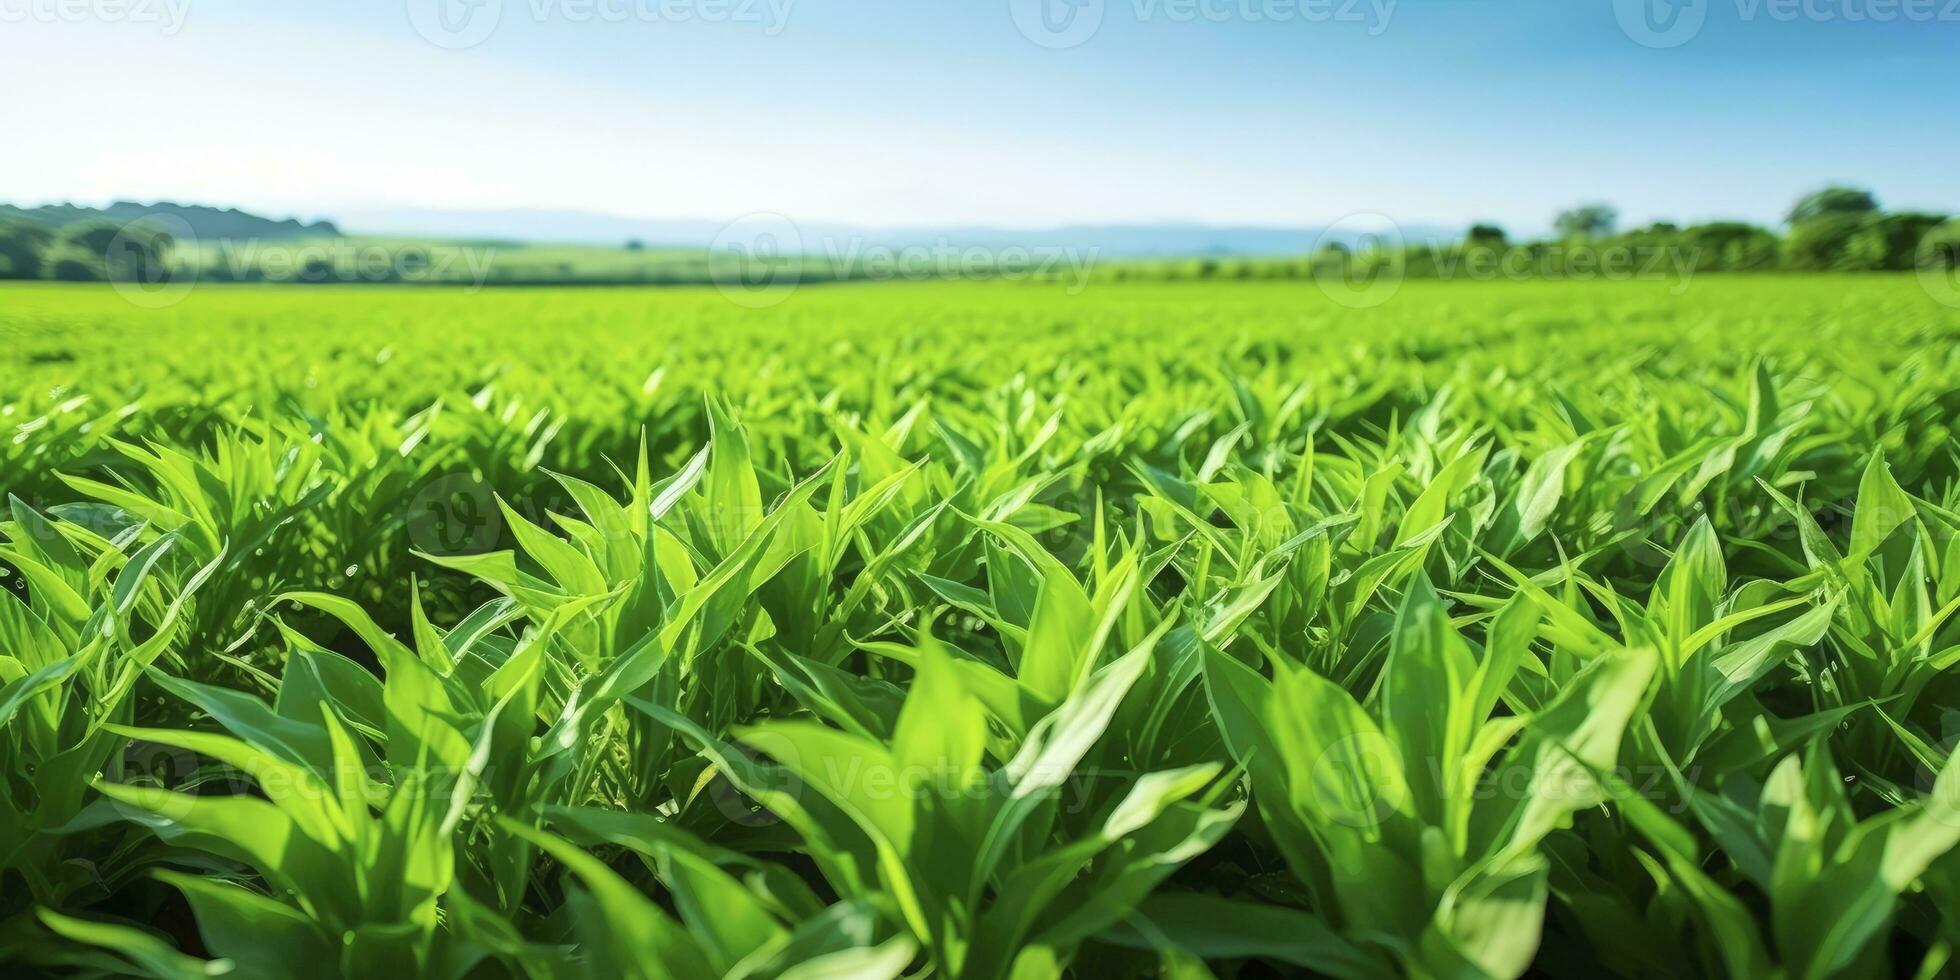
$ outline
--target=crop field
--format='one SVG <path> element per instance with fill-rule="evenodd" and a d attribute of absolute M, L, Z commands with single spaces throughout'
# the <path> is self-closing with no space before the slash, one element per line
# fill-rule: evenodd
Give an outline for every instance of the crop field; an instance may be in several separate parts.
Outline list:
<path fill-rule="evenodd" d="M 1307 283 L 809 285 L 758 309 L 713 290 L 207 286 L 147 310 L 107 286 L 0 286 L 0 962 L 25 972 L 146 977 L 745 978 L 1337 977 L 1342 978 L 1951 976 L 1960 912 L 1960 309 L 1935 303 L 1910 275 L 1575 283 L 1406 283 L 1380 306 L 1349 310 Z"/>

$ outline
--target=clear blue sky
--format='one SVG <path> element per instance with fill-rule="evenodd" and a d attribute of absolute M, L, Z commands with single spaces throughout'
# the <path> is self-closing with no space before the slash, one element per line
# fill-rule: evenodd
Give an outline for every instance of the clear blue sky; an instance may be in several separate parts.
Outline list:
<path fill-rule="evenodd" d="M 1077 46 L 1042 47 L 1016 24 L 1042 24 L 1031 0 L 507 0 L 483 0 L 496 28 L 472 46 L 452 50 L 426 39 L 412 15 L 434 14 L 437 0 L 277 3 L 254 0 L 94 0 L 106 11 L 134 1 L 139 12 L 74 19 L 49 11 L 58 0 L 0 0 L 0 80 L 8 93 L 0 201 L 176 198 L 311 215 L 381 208 L 578 208 L 645 218 L 726 218 L 771 209 L 805 220 L 924 225 L 1166 221 L 1309 226 L 1372 210 L 1406 223 L 1495 219 L 1518 231 L 1541 230 L 1558 207 L 1595 198 L 1618 204 L 1627 220 L 1777 219 L 1796 195 L 1832 180 L 1869 185 L 1888 206 L 1960 210 L 1960 130 L 1952 98 L 1960 29 L 1948 0 L 1706 0 L 1700 28 L 1677 47 L 1646 47 L 1624 28 L 1627 0 L 1374 0 L 1044 0 L 1092 5 L 1047 20 L 1080 31 L 1100 8 L 1099 27 Z M 444 45 L 472 41 L 486 22 L 453 15 Z"/>

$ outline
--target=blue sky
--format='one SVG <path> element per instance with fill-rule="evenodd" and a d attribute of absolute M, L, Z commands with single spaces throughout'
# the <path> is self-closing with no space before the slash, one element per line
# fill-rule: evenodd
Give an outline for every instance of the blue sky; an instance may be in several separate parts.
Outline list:
<path fill-rule="evenodd" d="M 1590 198 L 1614 202 L 1629 220 L 1777 219 L 1797 194 L 1834 180 L 1871 186 L 1888 206 L 1960 210 L 1960 133 L 1951 104 L 1953 66 L 1960 63 L 1960 0 L 1697 0 L 1680 9 L 1697 29 L 1642 39 L 1637 0 L 476 0 L 428 37 L 438 0 L 366 0 L 328 5 L 221 0 L 0 0 L 0 84 L 33 96 L 0 109 L 11 149 L 0 155 L 0 201 L 178 198 L 308 215 L 389 208 L 591 210 L 643 218 L 727 218 L 769 209 L 803 220 L 899 225 L 1155 222 L 1316 225 L 1368 210 L 1411 224 L 1494 219 L 1520 232 L 1542 229 L 1557 208 Z M 1050 15 L 1076 34 L 1043 35 L 1034 2 L 1089 4 Z M 56 2 L 83 3 L 84 17 L 58 11 Z"/>

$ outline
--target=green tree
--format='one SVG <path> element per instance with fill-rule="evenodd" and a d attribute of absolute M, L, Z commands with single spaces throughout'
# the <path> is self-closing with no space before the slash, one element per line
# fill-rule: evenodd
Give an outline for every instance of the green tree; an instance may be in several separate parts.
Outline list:
<path fill-rule="evenodd" d="M 1865 216 L 1879 211 L 1878 202 L 1872 193 L 1863 189 L 1841 186 L 1830 186 L 1804 196 L 1794 205 L 1785 220 L 1793 227 L 1828 216 L 1845 215 Z"/>
<path fill-rule="evenodd" d="M 1922 242 L 1946 221 L 1946 216 L 1911 212 L 1867 216 L 1857 231 L 1847 241 L 1838 267 L 1862 270 L 1905 270 L 1913 268 Z"/>
<path fill-rule="evenodd" d="M 77 222 L 61 227 L 46 253 L 43 264 L 43 274 L 59 281 L 99 281 L 109 278 L 109 271 L 105 263 L 105 257 L 120 232 L 118 225 L 104 221 L 89 220 Z"/>
<path fill-rule="evenodd" d="M 36 222 L 0 218 L 0 279 L 34 279 L 43 275 L 45 255 L 53 239 L 53 235 L 47 228 Z"/>
<path fill-rule="evenodd" d="M 1784 243 L 1785 264 L 1795 269 L 1814 271 L 1842 268 L 1848 260 L 1847 251 L 1852 238 L 1866 225 L 1866 215 L 1854 213 L 1828 213 L 1793 225 Z"/>
<path fill-rule="evenodd" d="M 1776 264 L 1781 243 L 1774 233 L 1762 227 L 1744 222 L 1724 221 L 1691 226 L 1680 235 L 1687 246 L 1696 250 L 1696 269 L 1701 270 L 1742 271 L 1769 268 Z"/>
<path fill-rule="evenodd" d="M 1617 226 L 1619 217 L 1617 209 L 1605 203 L 1590 203 L 1571 208 L 1559 213 L 1554 220 L 1554 228 L 1562 239 L 1590 239 L 1610 236 Z"/>
<path fill-rule="evenodd" d="M 93 282 L 102 280 L 102 274 L 99 266 L 73 257 L 65 257 L 54 260 L 49 271 L 49 277 L 58 281 L 73 282 Z"/>
<path fill-rule="evenodd" d="M 106 222 L 89 221 L 76 224 L 63 229 L 62 238 L 64 242 L 97 259 L 107 254 L 122 230 L 119 226 Z"/>

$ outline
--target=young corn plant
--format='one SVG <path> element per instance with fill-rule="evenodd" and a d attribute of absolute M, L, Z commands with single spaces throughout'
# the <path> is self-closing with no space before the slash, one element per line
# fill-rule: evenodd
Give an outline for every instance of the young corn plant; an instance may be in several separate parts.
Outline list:
<path fill-rule="evenodd" d="M 142 528 L 133 528 L 111 541 L 66 521 L 51 521 L 16 498 L 11 500 L 11 520 L 0 524 L 0 560 L 25 582 L 25 597 L 0 588 L 0 770 L 6 781 L 0 796 L 0 872 L 9 882 L 6 900 L 0 902 L 0 930 L 15 955 L 39 959 L 33 905 L 82 908 L 111 897 L 155 854 L 139 839 L 110 826 L 89 783 L 105 775 L 118 779 L 142 777 L 124 770 L 139 759 L 118 729 L 138 715 L 137 685 L 145 670 L 158 662 L 180 664 L 188 604 L 218 568 L 218 559 L 199 567 L 174 554 L 182 540 L 168 533 L 139 546 Z"/>
<path fill-rule="evenodd" d="M 1209 649 L 1204 663 L 1207 690 L 1226 742 L 1250 775 L 1262 826 L 1308 891 L 1327 928 L 1355 945 L 1376 947 L 1412 976 L 1521 976 L 1533 961 L 1547 897 L 1545 838 L 1569 824 L 1574 813 L 1606 798 L 1588 771 L 1617 766 L 1623 735 L 1646 701 L 1657 658 L 1651 649 L 1610 649 L 1543 662 L 1532 652 L 1543 614 L 1534 601 L 1523 596 L 1496 615 L 1480 650 L 1458 632 L 1427 580 L 1417 579 L 1399 607 L 1379 685 L 1363 703 L 1332 682 L 1282 658 L 1271 659 L 1272 679 L 1229 654 Z M 1496 714 L 1521 672 L 1557 676 L 1558 697 L 1525 714 Z"/>

